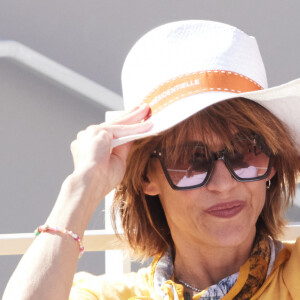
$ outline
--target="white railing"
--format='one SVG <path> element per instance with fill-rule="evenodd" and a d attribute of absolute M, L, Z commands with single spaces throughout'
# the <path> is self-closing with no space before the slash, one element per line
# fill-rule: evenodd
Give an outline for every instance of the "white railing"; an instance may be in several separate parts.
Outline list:
<path fill-rule="evenodd" d="M 53 80 L 61 85 L 70 89 L 77 93 L 90 99 L 112 110 L 119 110 L 123 108 L 123 102 L 121 96 L 83 76 L 60 64 L 16 41 L 0 41 L 0 58 L 9 58 Z"/>
<path fill-rule="evenodd" d="M 105 272 L 108 274 L 117 274 L 130 272 L 130 259 L 121 249 L 121 244 L 119 240 L 113 232 L 105 230 L 87 230 L 84 235 L 83 243 L 87 252 L 92 251 L 106 251 L 105 260 Z M 17 233 L 15 234 L 0 234 L 0 255 L 17 255 L 24 254 L 30 245 L 33 241 L 35 237 L 33 233 Z"/>
<path fill-rule="evenodd" d="M 105 230 L 86 230 L 84 237 L 84 241 L 85 251 L 101 251 L 118 249 L 120 244 L 120 243 L 113 232 L 109 232 Z M 24 254 L 30 245 L 33 241 L 35 237 L 33 233 L 16 233 L 14 234 L 0 234 L 0 255 L 17 255 Z"/>
<path fill-rule="evenodd" d="M 115 235 L 111 231 L 105 230 L 86 230 L 83 241 L 85 247 L 85 251 L 105 251 L 105 274 L 117 274 L 130 272 L 131 266 L 130 259 L 122 250 L 121 244 Z M 16 234 L 0 234 L 0 255 L 16 255 L 25 253 L 35 237 L 33 233 L 18 233 Z M 284 234 L 280 239 L 283 241 L 294 241 L 300 234 L 300 224 L 287 225 Z"/>
<path fill-rule="evenodd" d="M 85 248 L 85 251 L 98 251 L 115 250 L 122 249 L 122 245 L 118 239 L 112 231 L 104 230 L 87 230 L 84 235 L 84 239 L 83 240 Z M 34 232 L 30 233 L 1 234 L 0 235 L 0 255 L 17 255 L 24 254 L 34 239 L 35 237 Z M 284 234 L 280 238 L 280 240 L 285 241 L 294 241 L 300 234 L 300 224 L 294 224 L 286 226 Z"/>

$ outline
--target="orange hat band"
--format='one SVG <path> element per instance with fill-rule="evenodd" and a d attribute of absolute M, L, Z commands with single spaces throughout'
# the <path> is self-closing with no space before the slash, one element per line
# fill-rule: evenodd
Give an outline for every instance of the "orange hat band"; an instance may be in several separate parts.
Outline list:
<path fill-rule="evenodd" d="M 234 72 L 219 70 L 213 70 L 209 71 L 201 71 L 180 76 L 170 80 L 162 84 L 151 92 L 143 101 L 142 103 L 146 103 L 150 105 L 153 114 L 159 111 L 170 104 L 188 96 L 208 92 L 220 92 L 241 93 L 264 89 L 259 84 L 245 76 Z"/>

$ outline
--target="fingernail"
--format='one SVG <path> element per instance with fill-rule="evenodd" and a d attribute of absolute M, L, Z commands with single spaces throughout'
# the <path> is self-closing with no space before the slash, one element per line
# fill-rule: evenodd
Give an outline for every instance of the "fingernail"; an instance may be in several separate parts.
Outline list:
<path fill-rule="evenodd" d="M 149 119 L 152 115 L 152 111 L 150 106 L 149 109 L 149 110 L 147 114 L 143 120 L 144 122 Z"/>

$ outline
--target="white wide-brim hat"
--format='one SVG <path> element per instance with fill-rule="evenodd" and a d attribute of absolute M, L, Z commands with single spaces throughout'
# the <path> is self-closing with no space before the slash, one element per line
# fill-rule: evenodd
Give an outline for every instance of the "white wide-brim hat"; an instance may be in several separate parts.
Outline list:
<path fill-rule="evenodd" d="M 268 88 L 266 74 L 264 66 L 257 43 L 255 38 L 232 26 L 217 22 L 198 20 L 189 20 L 170 23 L 156 28 L 145 35 L 133 46 L 125 61 L 122 73 L 122 81 L 124 104 L 126 110 L 145 103 L 150 105 L 152 112 L 150 119 L 153 124 L 152 129 L 145 133 L 123 137 L 113 141 L 113 147 L 123 144 L 130 141 L 154 135 L 170 128 L 199 111 L 221 101 L 238 97 L 243 97 L 254 101 L 265 107 L 287 125 L 296 143 L 300 146 L 300 79 L 295 80 L 276 87 Z"/>

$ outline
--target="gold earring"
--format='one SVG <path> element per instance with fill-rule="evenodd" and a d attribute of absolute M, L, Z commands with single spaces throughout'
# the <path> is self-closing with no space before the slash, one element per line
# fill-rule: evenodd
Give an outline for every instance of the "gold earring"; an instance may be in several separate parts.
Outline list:
<path fill-rule="evenodd" d="M 271 184 L 271 180 L 268 180 L 266 183 L 266 188 L 267 190 L 270 189 Z"/>

